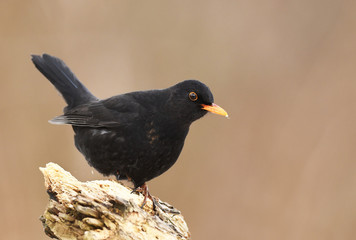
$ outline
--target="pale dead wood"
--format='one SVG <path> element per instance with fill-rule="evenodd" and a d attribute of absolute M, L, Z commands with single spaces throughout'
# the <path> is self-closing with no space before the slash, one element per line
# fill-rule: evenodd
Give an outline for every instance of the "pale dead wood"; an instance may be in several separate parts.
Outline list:
<path fill-rule="evenodd" d="M 158 209 L 156 213 L 152 210 L 152 201 L 148 200 L 146 205 L 142 210 L 140 207 L 144 197 L 140 194 L 132 193 L 130 189 L 113 180 L 105 180 L 85 182 L 80 182 L 69 173 L 55 163 L 48 163 L 45 168 L 40 168 L 45 178 L 45 186 L 50 197 L 48 206 L 41 218 L 47 235 L 53 238 L 64 239 L 130 239 L 190 239 L 190 233 L 182 215 L 178 214 L 166 213 Z M 172 207 L 166 203 L 160 202 L 160 204 L 172 209 Z"/>

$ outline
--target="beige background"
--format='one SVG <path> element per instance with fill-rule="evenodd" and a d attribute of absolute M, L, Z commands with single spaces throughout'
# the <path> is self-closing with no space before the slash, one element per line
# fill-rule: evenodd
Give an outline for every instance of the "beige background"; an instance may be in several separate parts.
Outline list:
<path fill-rule="evenodd" d="M 216 103 L 228 110 L 231 119 L 210 115 L 193 124 L 181 157 L 171 170 L 148 184 L 153 194 L 181 209 L 188 223 L 194 239 L 268 239 L 275 240 L 296 239 L 356 239 L 356 117 L 355 108 L 356 94 L 356 1 L 304 0 L 282 1 L 165 1 L 118 1 L 66 0 L 19 1 L 1 0 L 0 5 L 0 127 L 0 195 L 0 239 L 46 239 L 39 218 L 45 208 L 48 199 L 39 168 L 50 161 L 58 163 L 81 180 L 104 179 L 89 167 L 73 145 L 73 134 L 70 127 L 49 125 L 46 121 L 61 113 L 65 103 L 46 79 L 34 68 L 30 60 L 30 54 L 47 52 L 63 59 L 92 92 L 101 98 L 135 90 L 167 87 L 185 79 L 196 78 L 209 85 L 215 96 Z"/>

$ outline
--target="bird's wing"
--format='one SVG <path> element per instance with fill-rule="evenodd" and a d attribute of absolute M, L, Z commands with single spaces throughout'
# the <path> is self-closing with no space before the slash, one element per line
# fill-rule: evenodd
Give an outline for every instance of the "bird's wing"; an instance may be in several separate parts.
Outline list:
<path fill-rule="evenodd" d="M 116 96 L 105 100 L 90 103 L 81 105 L 75 108 L 69 110 L 64 113 L 66 114 L 53 118 L 55 119 L 50 120 L 50 123 L 55 124 L 69 124 L 74 126 L 91 127 L 115 127 L 126 126 L 134 121 L 139 115 L 142 111 L 140 104 L 127 97 Z"/>

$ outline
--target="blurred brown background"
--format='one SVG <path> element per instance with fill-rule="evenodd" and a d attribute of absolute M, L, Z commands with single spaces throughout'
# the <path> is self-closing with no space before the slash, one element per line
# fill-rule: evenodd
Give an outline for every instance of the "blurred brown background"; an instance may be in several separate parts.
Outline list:
<path fill-rule="evenodd" d="M 283 1 L 164 1 L 117 1 L 68 0 L 56 1 L 13 1 L 1 0 L 0 5 L 0 124 L 1 128 L 0 147 L 0 227 L 1 239 L 46 239 L 39 219 L 48 201 L 39 167 L 50 161 L 56 162 L 82 181 L 103 178 L 88 166 L 73 144 L 73 134 L 70 127 L 49 125 L 46 121 L 61 113 L 65 103 L 47 80 L 35 69 L 30 60 L 30 54 L 50 53 L 63 59 L 92 92 L 101 98 L 135 90 L 167 87 L 185 79 L 194 78 L 205 82 L 213 91 L 216 102 L 228 111 L 231 119 L 210 115 L 193 124 L 181 157 L 172 169 L 149 183 L 151 193 L 171 203 L 183 212 L 194 239 L 281 239 L 356 239 L 356 119 L 355 108 L 356 94 L 356 1 L 305 0 Z"/>

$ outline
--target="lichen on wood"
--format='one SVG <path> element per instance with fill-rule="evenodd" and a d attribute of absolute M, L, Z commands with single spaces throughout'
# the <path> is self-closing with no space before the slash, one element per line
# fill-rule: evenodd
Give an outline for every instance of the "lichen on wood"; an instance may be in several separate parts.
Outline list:
<path fill-rule="evenodd" d="M 83 239 L 87 240 L 96 239 L 121 239 L 125 240 L 142 239 L 190 239 L 190 233 L 182 215 L 166 212 L 158 208 L 154 212 L 151 200 L 147 200 L 146 204 L 143 209 L 140 206 L 144 198 L 142 194 L 138 193 L 132 193 L 131 189 L 114 180 L 101 180 L 85 182 L 80 182 L 68 172 L 55 163 L 48 163 L 45 168 L 40 168 L 45 178 L 45 184 L 49 197 L 49 203 L 41 219 L 46 234 L 52 238 L 63 239 Z M 168 210 L 174 208 L 168 204 L 160 201 L 160 205 L 166 207 Z"/>

